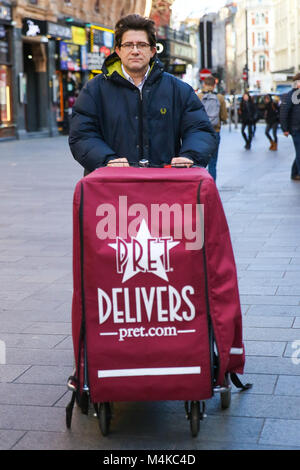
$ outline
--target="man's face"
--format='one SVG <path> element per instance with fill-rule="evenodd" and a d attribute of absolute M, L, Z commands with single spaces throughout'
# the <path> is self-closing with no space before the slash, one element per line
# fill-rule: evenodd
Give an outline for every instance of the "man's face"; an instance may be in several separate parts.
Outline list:
<path fill-rule="evenodd" d="M 154 55 L 157 48 L 148 46 L 139 48 L 135 47 L 133 49 L 122 46 L 120 48 L 116 47 L 116 52 L 120 58 L 123 65 L 126 71 L 130 75 L 132 72 L 133 74 L 140 73 L 146 73 L 150 60 Z M 138 44 L 142 45 L 149 44 L 147 33 L 145 31 L 133 30 L 129 30 L 124 33 L 122 37 L 122 45 L 131 43 L 136 45 Z"/>

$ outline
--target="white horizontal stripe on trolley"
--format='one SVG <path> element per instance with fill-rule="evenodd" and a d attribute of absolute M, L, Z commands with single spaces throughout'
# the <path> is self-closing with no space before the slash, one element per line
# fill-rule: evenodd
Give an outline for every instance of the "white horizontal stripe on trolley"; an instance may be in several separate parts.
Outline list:
<path fill-rule="evenodd" d="M 101 333 L 98 334 L 103 336 L 104 335 L 118 335 L 118 332 L 103 332 Z"/>
<path fill-rule="evenodd" d="M 197 331 L 194 329 L 192 330 L 177 330 L 177 333 L 193 333 Z"/>
<path fill-rule="evenodd" d="M 235 355 L 239 355 L 243 354 L 243 348 L 231 348 L 230 350 L 230 354 Z"/>
<path fill-rule="evenodd" d="M 148 376 L 171 375 L 198 374 L 202 373 L 201 372 L 201 366 L 196 366 L 194 367 L 179 367 L 157 368 L 144 368 L 132 369 L 98 370 L 98 378 L 118 377 L 141 376 Z"/>

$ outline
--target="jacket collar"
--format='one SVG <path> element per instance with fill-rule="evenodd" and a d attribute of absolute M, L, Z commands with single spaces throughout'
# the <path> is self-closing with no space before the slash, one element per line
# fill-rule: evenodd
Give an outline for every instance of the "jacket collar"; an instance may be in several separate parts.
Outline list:
<path fill-rule="evenodd" d="M 120 77 L 124 79 L 127 83 L 131 83 L 125 78 L 121 65 L 121 61 L 118 55 L 114 52 L 109 56 L 105 60 L 102 69 L 103 75 L 108 79 L 116 80 L 120 82 Z M 147 82 L 153 82 L 157 80 L 162 74 L 164 70 L 163 64 L 159 60 L 156 55 L 150 60 L 149 66 L 150 64 L 150 71 L 147 78 Z"/>

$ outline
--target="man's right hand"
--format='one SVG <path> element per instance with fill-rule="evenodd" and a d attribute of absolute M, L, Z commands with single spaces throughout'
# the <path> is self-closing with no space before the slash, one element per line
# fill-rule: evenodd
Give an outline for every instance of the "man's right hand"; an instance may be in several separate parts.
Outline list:
<path fill-rule="evenodd" d="M 285 134 L 284 135 L 287 137 L 289 136 L 289 132 L 287 131 L 283 133 Z"/>
<path fill-rule="evenodd" d="M 127 158 L 120 158 L 112 160 L 107 163 L 107 166 L 112 167 L 129 167 L 129 164 Z"/>

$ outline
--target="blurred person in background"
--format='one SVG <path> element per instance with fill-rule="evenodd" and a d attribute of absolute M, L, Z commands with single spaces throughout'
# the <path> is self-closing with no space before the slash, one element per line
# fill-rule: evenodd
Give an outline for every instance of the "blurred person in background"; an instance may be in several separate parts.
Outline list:
<path fill-rule="evenodd" d="M 217 172 L 216 171 L 220 139 L 221 122 L 226 122 L 228 116 L 227 111 L 226 103 L 223 95 L 215 93 L 214 91 L 216 83 L 216 79 L 212 75 L 204 78 L 204 85 L 203 89 L 200 93 L 196 94 L 203 104 L 205 108 L 210 121 L 213 127 L 216 132 L 218 144 L 217 148 L 214 153 L 210 159 L 208 166 L 208 170 L 210 174 L 214 179 L 216 181 Z"/>
<path fill-rule="evenodd" d="M 279 105 L 273 101 L 271 94 L 267 94 L 264 98 L 264 101 L 266 106 L 264 115 L 266 124 L 265 134 L 269 141 L 270 141 L 270 145 L 269 150 L 276 151 L 278 146 L 277 131 L 279 123 Z M 273 139 L 270 134 L 270 133 L 271 129 L 272 131 Z"/>
<path fill-rule="evenodd" d="M 287 137 L 291 134 L 293 141 L 296 155 L 292 165 L 291 172 L 291 179 L 294 180 L 300 181 L 300 73 L 298 73 L 293 79 L 294 82 L 292 90 L 283 96 L 280 108 L 280 121 L 281 127 L 285 136 Z"/>
<path fill-rule="evenodd" d="M 251 97 L 249 93 L 245 92 L 242 97 L 242 98 L 238 112 L 240 116 L 241 122 L 242 123 L 241 130 L 242 135 L 245 141 L 245 147 L 247 150 L 251 150 L 251 144 L 253 136 L 253 125 L 256 119 L 256 108 Z M 247 127 L 248 134 L 245 132 Z"/>

